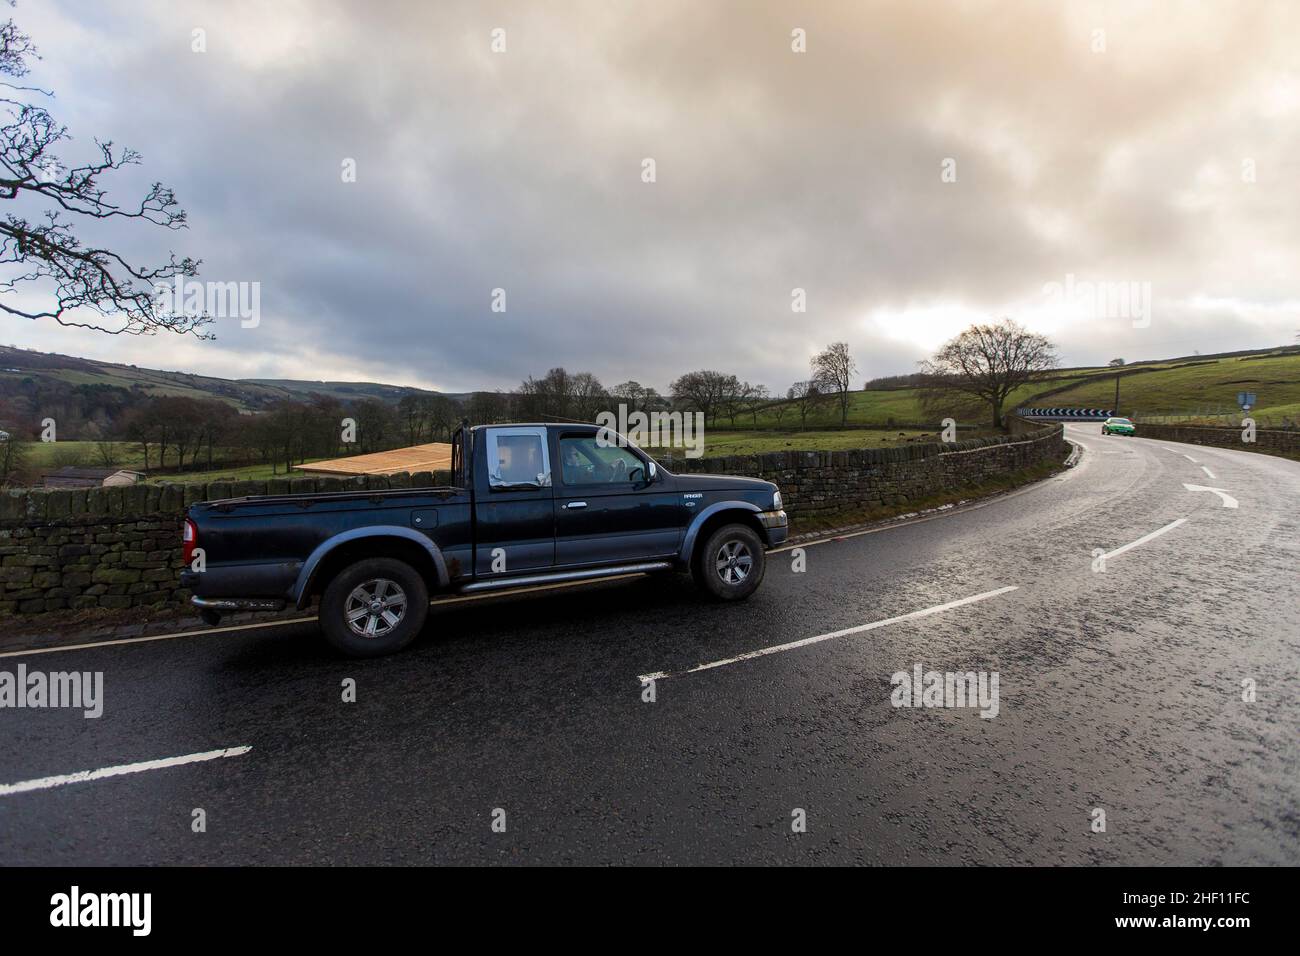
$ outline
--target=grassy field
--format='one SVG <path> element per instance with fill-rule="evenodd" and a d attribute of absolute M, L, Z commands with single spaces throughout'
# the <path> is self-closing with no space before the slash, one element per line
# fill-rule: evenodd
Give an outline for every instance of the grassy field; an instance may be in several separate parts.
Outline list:
<path fill-rule="evenodd" d="M 222 480 L 264 480 L 272 478 L 295 477 L 311 477 L 301 472 L 291 470 L 287 475 L 282 464 L 275 466 L 267 464 L 261 464 L 236 468 L 219 468 L 205 472 L 189 472 L 173 474 L 157 474 L 148 479 L 152 483 L 198 483 Z M 309 462 L 322 459 L 308 459 Z"/>
<path fill-rule="evenodd" d="M 27 446 L 24 470 L 38 476 L 68 465 L 90 468 L 106 468 L 101 458 L 97 442 L 83 441 L 59 441 L 55 442 L 31 442 Z M 229 477 L 239 480 L 256 480 L 285 476 L 283 465 L 278 466 L 273 473 L 273 466 L 268 464 L 230 468 L 217 467 L 210 471 L 189 471 L 181 473 L 155 473 L 148 479 L 153 482 L 203 482 Z M 112 442 L 116 461 L 114 468 L 143 470 L 143 457 L 137 444 L 128 442 Z M 157 450 L 153 449 L 151 464 L 157 468 Z M 168 459 L 174 464 L 174 451 Z"/>
<path fill-rule="evenodd" d="M 59 441 L 55 442 L 32 442 L 27 445 L 27 467 L 49 471 L 68 465 L 83 467 L 104 467 L 98 449 L 98 443 L 91 441 Z M 122 468 L 140 468 L 144 460 L 135 445 L 127 442 L 112 442 L 118 462 L 115 467 Z"/>
<path fill-rule="evenodd" d="M 1300 418 L 1300 351 L 1252 356 L 1196 357 L 1174 361 L 1136 363 L 1120 368 L 1069 368 L 1015 391 L 1006 403 L 1007 412 L 1023 405 L 1093 406 L 1109 408 L 1114 404 L 1116 372 L 1120 373 L 1120 407 L 1122 414 L 1139 415 L 1209 416 L 1235 412 L 1238 391 L 1255 391 L 1259 401 L 1253 413 L 1258 420 L 1281 424 L 1283 418 Z M 863 390 L 850 394 L 849 424 L 887 425 L 928 425 L 935 416 L 925 411 L 917 389 Z M 778 408 L 770 407 L 757 414 L 759 428 L 793 428 L 799 424 L 797 409 L 788 404 L 778 424 Z M 840 424 L 839 405 L 830 402 L 808 417 L 809 430 Z M 738 415 L 735 423 L 742 428 L 753 426 L 754 418 Z M 728 427 L 730 421 L 720 417 L 718 427 Z"/>
<path fill-rule="evenodd" d="M 1258 404 L 1253 412 L 1256 418 L 1295 418 L 1300 410 L 1300 353 L 1283 356 L 1260 358 L 1245 357 L 1218 359 L 1209 364 L 1135 371 L 1120 377 L 1120 410 L 1127 415 L 1213 415 L 1223 411 L 1235 415 L 1237 392 L 1244 391 L 1256 392 Z M 1110 406 L 1114 401 L 1115 381 L 1113 371 L 1107 371 L 1049 398 L 1050 404 Z"/>

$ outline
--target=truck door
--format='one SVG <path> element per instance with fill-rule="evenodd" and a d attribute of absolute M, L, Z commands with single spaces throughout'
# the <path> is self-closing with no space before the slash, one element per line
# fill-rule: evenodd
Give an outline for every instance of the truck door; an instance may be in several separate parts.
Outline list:
<path fill-rule="evenodd" d="M 555 536 L 550 454 L 545 427 L 514 426 L 482 429 L 476 436 L 474 453 L 476 538 L 475 545 L 475 570 L 478 577 L 487 578 L 552 568 L 555 563 Z"/>
<path fill-rule="evenodd" d="M 651 480 L 648 461 L 629 448 L 618 447 L 590 431 L 558 433 L 559 479 L 555 491 L 556 567 L 638 561 L 675 555 L 680 545 L 684 520 L 680 493 L 663 480 L 667 473 L 659 472 L 656 480 Z"/>

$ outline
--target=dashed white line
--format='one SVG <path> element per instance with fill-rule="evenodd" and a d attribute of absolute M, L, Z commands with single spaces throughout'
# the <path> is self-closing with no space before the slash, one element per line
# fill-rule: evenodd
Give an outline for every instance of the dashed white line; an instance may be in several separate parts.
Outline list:
<path fill-rule="evenodd" d="M 1103 557 L 1108 560 L 1118 556 L 1130 550 L 1148 542 L 1187 522 L 1189 518 L 1180 518 L 1136 540 L 1107 553 Z"/>
<path fill-rule="evenodd" d="M 1197 463 L 1197 460 L 1188 455 L 1184 453 L 1180 453 L 1184 458 L 1193 463 Z"/>
<path fill-rule="evenodd" d="M 1201 467 L 1202 470 L 1209 478 L 1214 479 L 1215 475 L 1211 472 L 1209 468 L 1203 465 Z"/>
<path fill-rule="evenodd" d="M 52 776 L 0 785 L 0 796 L 54 788 L 65 785 L 148 771 L 242 755 L 251 751 L 251 745 L 224 749 L 114 766 L 62 775 Z"/>
<path fill-rule="evenodd" d="M 638 679 L 641 683 L 695 673 L 802 647 L 845 636 L 861 633 L 904 621 L 913 620 L 977 602 L 1017 590 L 1019 586 L 1009 586 L 1001 588 L 890 618 L 778 645 L 763 648 L 733 657 L 702 664 L 677 673 L 661 672 L 641 675 Z"/>

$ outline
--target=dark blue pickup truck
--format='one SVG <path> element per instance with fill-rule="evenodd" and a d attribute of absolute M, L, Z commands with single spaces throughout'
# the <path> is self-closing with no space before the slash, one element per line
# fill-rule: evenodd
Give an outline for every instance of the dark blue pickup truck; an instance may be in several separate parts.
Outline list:
<path fill-rule="evenodd" d="M 432 592 L 475 592 L 637 573 L 687 571 L 711 596 L 728 601 L 748 597 L 763 579 L 766 550 L 786 541 L 787 521 L 778 487 L 764 480 L 708 475 L 674 475 L 618 435 L 590 424 L 511 424 L 459 428 L 453 437 L 451 486 L 398 490 L 245 497 L 192 505 L 184 525 L 183 583 L 208 624 L 218 624 L 223 611 L 304 608 L 320 594 L 319 620 L 325 637 L 351 656 L 375 656 L 401 650 L 422 630 Z"/>

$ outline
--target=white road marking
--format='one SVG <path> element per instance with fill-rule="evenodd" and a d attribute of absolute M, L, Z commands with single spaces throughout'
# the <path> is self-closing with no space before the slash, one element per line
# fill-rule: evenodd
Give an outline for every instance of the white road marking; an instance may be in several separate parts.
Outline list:
<path fill-rule="evenodd" d="M 1206 466 L 1202 465 L 1201 468 L 1209 478 L 1214 479 L 1215 477 L 1213 473 Z"/>
<path fill-rule="evenodd" d="M 243 755 L 251 751 L 251 746 L 241 746 L 225 749 L 121 765 L 29 780 L 11 784 L 0 784 L 0 796 L 53 788 L 70 784 L 212 760 Z"/>
<path fill-rule="evenodd" d="M 200 630 L 83 643 L 72 645 L 38 648 L 0 653 L 0 658 L 4 658 L 45 654 L 94 648 L 116 646 L 167 640 L 184 637 L 203 636 L 207 635 L 304 623 L 315 621 L 316 617 L 308 617 L 283 620 L 273 620 L 246 624 L 207 628 Z"/>
<path fill-rule="evenodd" d="M 1180 518 L 1169 524 L 1132 542 L 1103 555 L 1104 559 L 1109 560 L 1145 543 L 1187 522 L 1189 518 Z"/>
<path fill-rule="evenodd" d="M 272 620 L 245 624 L 203 628 L 196 630 L 82 643 L 71 645 L 11 651 L 0 653 L 0 659 L 151 642 L 175 639 L 315 622 L 319 619 L 315 615 L 297 618 Z M 465 595 L 436 599 L 430 602 L 431 606 L 483 600 L 539 591 L 599 584 L 640 576 L 633 574 L 613 576 L 606 578 L 541 585 L 525 588 L 513 588 L 481 594 Z"/>
<path fill-rule="evenodd" d="M 832 639 L 873 630 L 892 624 L 921 618 L 1017 590 L 1019 586 L 1009 586 L 901 615 L 784 644 L 764 648 L 733 657 L 698 665 L 684 671 L 674 673 L 658 672 L 640 676 L 638 680 L 642 683 L 649 681 L 691 674 L 789 650 L 800 648 Z"/>
<path fill-rule="evenodd" d="M 1197 460 L 1188 455 L 1184 453 L 1179 453 L 1185 458 L 1189 461 L 1193 463 L 1197 463 Z"/>
<path fill-rule="evenodd" d="M 1182 485 L 1186 490 L 1193 491 L 1209 491 L 1219 496 L 1223 503 L 1223 507 L 1231 509 L 1236 509 L 1240 506 L 1238 500 L 1222 489 L 1185 483 Z"/>

